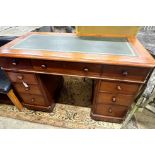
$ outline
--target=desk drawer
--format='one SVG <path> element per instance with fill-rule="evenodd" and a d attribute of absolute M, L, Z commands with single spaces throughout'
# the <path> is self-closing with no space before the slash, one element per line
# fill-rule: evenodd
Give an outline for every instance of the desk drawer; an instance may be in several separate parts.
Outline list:
<path fill-rule="evenodd" d="M 11 69 L 16 70 L 21 69 L 28 70 L 32 69 L 31 61 L 28 59 L 24 59 L 20 58 L 22 59 L 16 58 L 0 58 L 0 66 L 1 66 L 5 69 Z"/>
<path fill-rule="evenodd" d="M 46 106 L 45 100 L 44 100 L 43 96 L 39 95 L 35 95 L 29 94 L 21 93 L 19 94 L 22 99 L 23 99 L 24 103 L 29 104 L 35 105 L 39 105 Z"/>
<path fill-rule="evenodd" d="M 85 76 L 100 76 L 102 71 L 102 65 L 98 64 L 89 64 L 85 63 L 71 62 L 67 62 L 53 61 L 37 60 L 32 60 L 32 64 L 34 69 L 38 71 L 47 72 L 62 74 L 76 75 Z"/>
<path fill-rule="evenodd" d="M 128 110 L 128 108 L 123 106 L 115 105 L 109 105 L 101 104 L 97 104 L 95 108 L 95 109 L 94 113 L 100 115 L 107 116 L 116 117 L 123 118 L 126 114 Z"/>
<path fill-rule="evenodd" d="M 17 83 L 22 83 L 23 81 L 28 84 L 37 84 L 37 80 L 35 74 L 23 73 L 11 72 L 7 72 L 8 75 L 11 81 Z"/>
<path fill-rule="evenodd" d="M 117 94 L 103 93 L 98 93 L 97 96 L 96 101 L 97 103 L 95 104 L 113 104 L 118 105 L 129 106 L 133 103 L 134 99 L 134 96 L 128 95 Z"/>
<path fill-rule="evenodd" d="M 113 81 L 115 82 L 111 81 L 107 81 L 101 80 L 99 84 L 99 91 L 101 92 L 105 92 L 118 93 L 122 94 L 133 95 L 137 94 L 137 93 L 141 87 L 141 84 L 133 83 L 121 82 Z"/>
<path fill-rule="evenodd" d="M 102 77 L 107 77 L 111 79 L 117 79 L 126 80 L 141 81 L 143 82 L 146 78 L 150 71 L 150 69 L 148 68 L 133 67 L 119 66 L 108 65 L 104 65 L 103 70 Z"/>
<path fill-rule="evenodd" d="M 33 84 L 29 85 L 27 86 L 29 87 L 25 87 L 23 84 L 19 83 L 14 83 L 13 85 L 17 92 L 21 93 L 25 93 L 32 94 L 41 95 L 42 94 L 38 85 L 33 85 L 35 84 L 31 85 Z"/>

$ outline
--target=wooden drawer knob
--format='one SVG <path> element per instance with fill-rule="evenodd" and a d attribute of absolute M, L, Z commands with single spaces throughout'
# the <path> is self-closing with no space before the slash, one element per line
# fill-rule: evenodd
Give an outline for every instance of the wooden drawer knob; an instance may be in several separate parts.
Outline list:
<path fill-rule="evenodd" d="M 12 61 L 12 65 L 16 66 L 17 64 L 17 62 L 14 58 Z"/>
<path fill-rule="evenodd" d="M 23 80 L 23 76 L 22 75 L 18 75 L 17 77 L 19 80 Z"/>
<path fill-rule="evenodd" d="M 90 70 L 87 68 L 82 69 L 86 72 L 88 72 Z"/>
<path fill-rule="evenodd" d="M 30 87 L 26 87 L 25 90 L 25 91 L 29 91 L 30 89 Z"/>
<path fill-rule="evenodd" d="M 33 102 L 34 104 L 35 101 L 34 97 L 33 99 L 32 97 L 31 102 Z"/>
<path fill-rule="evenodd" d="M 128 74 L 128 72 L 127 71 L 123 71 L 122 74 L 123 76 L 127 76 Z"/>
<path fill-rule="evenodd" d="M 116 97 L 112 97 L 112 102 L 116 102 Z"/>
<path fill-rule="evenodd" d="M 117 90 L 122 90 L 121 86 L 119 85 L 116 86 Z"/>
<path fill-rule="evenodd" d="M 112 113 L 112 109 L 110 107 L 108 110 L 109 113 Z"/>
<path fill-rule="evenodd" d="M 46 69 L 47 67 L 47 65 L 43 64 L 41 66 L 42 69 Z"/>

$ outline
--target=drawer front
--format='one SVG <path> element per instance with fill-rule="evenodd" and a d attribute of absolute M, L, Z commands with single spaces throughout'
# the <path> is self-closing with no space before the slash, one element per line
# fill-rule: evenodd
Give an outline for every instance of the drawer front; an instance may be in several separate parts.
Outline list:
<path fill-rule="evenodd" d="M 43 97 L 43 96 L 38 95 L 34 95 L 22 93 L 19 94 L 22 99 L 23 99 L 24 103 L 33 105 L 37 105 L 46 106 L 46 103 Z"/>
<path fill-rule="evenodd" d="M 123 118 L 126 114 L 128 110 L 128 108 L 123 106 L 113 105 L 98 104 L 97 104 L 95 108 L 95 109 L 94 113 L 100 115 L 107 116 L 116 117 Z"/>
<path fill-rule="evenodd" d="M 12 82 L 21 83 L 23 83 L 23 81 L 27 84 L 37 84 L 37 80 L 35 74 L 23 73 L 11 72 L 7 72 L 7 73 L 9 77 Z"/>
<path fill-rule="evenodd" d="M 105 81 L 101 80 L 99 86 L 99 91 L 101 92 L 105 92 L 118 93 L 122 94 L 133 95 L 137 94 L 141 87 L 141 84 L 129 83 L 125 82 L 121 82 Z"/>
<path fill-rule="evenodd" d="M 42 94 L 40 90 L 38 85 L 28 85 L 28 87 L 26 87 L 22 84 L 18 83 L 14 83 L 13 85 L 17 92 L 21 93 L 25 93 L 32 94 L 41 95 Z"/>
<path fill-rule="evenodd" d="M 89 64 L 85 63 L 71 62 L 67 62 L 53 61 L 37 60 L 32 60 L 32 64 L 34 69 L 38 71 L 49 72 L 53 73 L 66 74 L 72 75 L 89 76 L 100 76 L 101 74 L 102 69 L 102 65 L 98 64 Z"/>
<path fill-rule="evenodd" d="M 31 61 L 29 59 L 25 59 L 11 58 L 0 58 L 0 66 L 1 66 L 6 69 L 11 69 L 15 70 L 18 69 L 16 70 L 21 69 L 23 69 L 26 70 L 24 69 L 28 70 L 32 69 Z"/>
<path fill-rule="evenodd" d="M 134 96 L 128 95 L 117 94 L 103 93 L 98 93 L 97 96 L 96 101 L 98 105 L 98 103 L 103 104 L 111 104 L 118 105 L 129 106 L 133 103 L 134 99 Z"/>
<path fill-rule="evenodd" d="M 149 68 L 145 68 L 131 67 L 121 66 L 117 66 L 105 65 L 103 68 L 102 78 L 103 77 L 107 77 L 112 79 L 116 79 L 127 80 L 139 81 L 143 82 L 146 78 L 150 71 L 150 69 Z"/>

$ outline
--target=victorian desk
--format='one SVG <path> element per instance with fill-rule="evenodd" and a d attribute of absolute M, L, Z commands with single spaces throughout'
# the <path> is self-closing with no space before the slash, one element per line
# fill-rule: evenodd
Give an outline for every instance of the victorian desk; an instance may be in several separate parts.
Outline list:
<path fill-rule="evenodd" d="M 115 122 L 121 122 L 124 118 L 131 105 L 144 86 L 155 64 L 154 60 L 135 37 L 129 38 L 119 38 L 89 37 L 79 37 L 74 34 L 54 33 L 42 33 L 32 32 L 34 33 L 29 33 L 16 39 L 0 48 L 0 65 L 6 72 L 23 103 L 26 107 L 37 110 L 50 111 L 54 108 L 55 103 L 55 99 L 63 82 L 63 77 L 61 75 L 86 77 L 94 79 L 93 101 L 92 102 L 91 117 L 96 120 L 101 120 Z"/>

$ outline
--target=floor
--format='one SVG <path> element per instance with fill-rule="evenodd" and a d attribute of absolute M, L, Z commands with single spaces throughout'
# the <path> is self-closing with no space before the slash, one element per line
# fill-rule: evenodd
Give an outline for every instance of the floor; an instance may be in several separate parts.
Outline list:
<path fill-rule="evenodd" d="M 61 128 L 49 125 L 42 124 L 38 123 L 34 123 L 26 121 L 5 117 L 1 117 L 0 115 L 0 129 L 59 129 Z M 137 128 L 142 129 L 155 129 L 155 114 L 145 109 L 143 112 L 137 112 L 135 115 Z M 133 126 L 130 122 L 127 127 L 129 129 L 133 129 Z"/>
<path fill-rule="evenodd" d="M 54 126 L 47 125 L 36 123 L 34 123 L 26 121 L 19 120 L 6 117 L 1 117 L 0 115 L 0 129 L 52 129 L 50 128 L 55 129 L 59 128 L 58 127 L 54 127 Z"/>
<path fill-rule="evenodd" d="M 24 123 L 22 127 L 18 126 L 16 127 L 23 128 L 25 122 L 26 121 L 36 123 L 48 125 L 61 128 L 74 129 L 117 129 L 121 128 L 121 124 L 115 123 L 105 122 L 101 121 L 97 121 L 93 120 L 90 116 L 90 110 L 92 110 L 88 107 L 84 107 L 66 104 L 58 103 L 57 102 L 54 108 L 51 112 L 45 112 L 30 110 L 26 108 L 22 108 L 24 109 L 20 112 L 14 105 L 10 104 L 3 104 L 5 103 L 0 101 L 0 116 L 3 117 L 11 118 L 20 120 L 24 121 L 23 123 Z M 135 119 L 132 119 L 128 124 L 127 128 L 137 128 L 136 124 Z M 8 125 L 12 124 L 12 122 L 9 123 L 11 124 L 7 123 L 8 127 L 9 128 L 10 126 Z M 2 121 L 1 121 L 0 124 L 4 122 Z"/>
<path fill-rule="evenodd" d="M 138 128 L 141 129 L 155 129 L 155 114 L 148 110 L 147 111 L 145 108 L 143 112 L 138 112 L 135 114 L 137 125 Z"/>
<path fill-rule="evenodd" d="M 5 117 L 1 117 L 0 115 L 0 129 L 61 129 L 61 128 L 49 125 L 42 124 L 38 123 L 34 123 L 26 121 Z M 138 112 L 135 114 L 136 120 L 136 122 L 137 128 L 142 129 L 154 129 L 155 127 L 155 114 L 145 109 L 143 112 Z M 129 125 L 131 124 L 129 123 L 127 128 L 129 129 L 133 129 L 133 125 Z"/>

